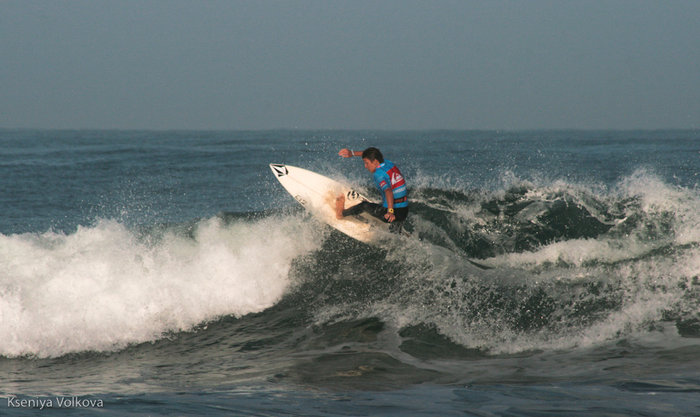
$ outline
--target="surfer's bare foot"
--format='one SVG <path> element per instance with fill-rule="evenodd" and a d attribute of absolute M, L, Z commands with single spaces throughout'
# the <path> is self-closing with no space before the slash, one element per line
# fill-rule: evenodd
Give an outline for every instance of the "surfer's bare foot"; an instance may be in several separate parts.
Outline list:
<path fill-rule="evenodd" d="M 344 209 L 345 202 L 345 198 L 344 195 L 340 195 L 340 196 L 336 198 L 336 204 L 335 208 L 336 212 L 336 217 L 337 219 L 341 219 L 343 218 L 343 214 L 342 213 Z"/>

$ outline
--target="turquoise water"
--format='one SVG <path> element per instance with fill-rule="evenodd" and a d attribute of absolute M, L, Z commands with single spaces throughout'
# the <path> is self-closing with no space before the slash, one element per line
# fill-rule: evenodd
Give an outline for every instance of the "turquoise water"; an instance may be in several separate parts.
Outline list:
<path fill-rule="evenodd" d="M 700 278 L 700 137 L 694 131 L 576 131 L 484 132 L 284 131 L 236 132 L 56 131 L 2 130 L 0 136 L 0 373 L 0 409 L 3 415 L 33 415 L 51 399 L 53 413 L 119 415 L 587 415 L 700 415 L 700 327 L 698 283 Z M 270 162 L 305 167 L 351 184 L 370 196 L 378 195 L 359 159 L 349 160 L 336 156 L 340 147 L 362 148 L 375 145 L 400 166 L 410 185 L 412 238 L 377 248 L 356 242 L 318 223 L 285 193 L 267 168 Z"/>

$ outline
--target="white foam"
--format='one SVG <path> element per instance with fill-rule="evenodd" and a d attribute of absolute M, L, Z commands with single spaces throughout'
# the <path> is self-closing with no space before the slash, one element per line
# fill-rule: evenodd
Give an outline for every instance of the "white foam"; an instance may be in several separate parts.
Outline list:
<path fill-rule="evenodd" d="M 43 357 L 88 350 L 113 350 L 129 344 L 156 340 L 166 332 L 188 330 L 201 323 L 223 315 L 240 316 L 265 309 L 275 304 L 291 286 L 288 273 L 292 259 L 317 247 L 322 238 L 306 223 L 294 218 L 269 218 L 253 222 L 240 221 L 227 225 L 216 218 L 197 223 L 193 238 L 168 233 L 156 242 L 146 242 L 122 225 L 112 221 L 102 221 L 93 227 L 81 227 L 73 234 L 52 233 L 0 236 L 0 335 L 0 356 L 33 355 Z"/>
<path fill-rule="evenodd" d="M 696 243 L 700 242 L 700 196 L 697 191 L 679 187 L 669 186 L 658 178 L 644 170 L 639 170 L 621 183 L 621 189 L 629 195 L 637 195 L 641 197 L 642 209 L 646 213 L 652 215 L 663 215 L 665 212 L 674 216 L 674 242 L 680 244 Z"/>
<path fill-rule="evenodd" d="M 417 281 L 421 277 L 416 277 L 412 287 L 403 294 L 365 306 L 346 306 L 346 314 L 351 313 L 355 316 L 377 316 L 395 328 L 428 323 L 456 343 L 466 347 L 484 349 L 492 353 L 514 353 L 536 350 L 553 350 L 594 347 L 622 338 L 642 336 L 650 331 L 650 325 L 663 322 L 665 312 L 678 308 L 682 311 L 697 311 L 697 300 L 687 299 L 687 291 L 677 284 L 685 280 L 690 285 L 693 276 L 697 276 L 700 251 L 696 250 L 674 259 L 653 258 L 631 264 L 620 265 L 611 270 L 583 272 L 577 268 L 568 269 L 572 276 L 581 274 L 598 275 L 595 279 L 603 281 L 610 280 L 614 289 L 618 284 L 621 289 L 611 297 L 621 297 L 620 305 L 599 312 L 601 316 L 581 326 L 576 317 L 569 317 L 568 296 L 570 302 L 576 301 L 577 297 L 575 290 L 560 297 L 555 287 L 544 286 L 544 290 L 560 311 L 552 315 L 553 321 L 535 329 L 522 330 L 511 327 L 511 312 L 487 304 L 484 312 L 475 311 L 471 297 L 492 298 L 485 288 L 479 288 L 479 280 L 486 285 L 503 270 L 484 271 L 481 276 L 472 273 L 468 279 L 456 274 L 457 279 L 450 279 L 452 272 L 438 279 Z M 530 277 L 523 276 L 523 292 L 532 285 L 543 286 Z M 601 296 L 589 294 L 590 302 Z M 336 316 L 342 317 L 339 311 L 332 311 Z"/>
<path fill-rule="evenodd" d="M 476 270 L 457 255 L 440 257 L 438 262 L 423 245 L 415 244 L 402 246 L 400 251 L 388 252 L 387 259 L 409 264 L 402 284 L 391 297 L 370 304 L 356 303 L 330 306 L 317 312 L 317 321 L 376 316 L 397 329 L 410 325 L 429 324 L 453 341 L 469 348 L 482 348 L 495 353 L 512 353 L 533 350 L 550 350 L 593 347 L 625 338 L 645 337 L 653 329 L 661 328 L 669 311 L 695 315 L 698 309 L 697 278 L 700 274 L 700 200 L 697 191 L 666 184 L 651 172 L 638 171 L 610 189 L 595 185 L 573 185 L 559 181 L 531 192 L 526 198 L 536 200 L 563 193 L 574 196 L 583 205 L 589 198 L 592 202 L 589 212 L 610 224 L 613 230 L 596 238 L 574 239 L 547 244 L 531 251 L 500 255 L 483 262 L 496 268 L 486 271 Z M 511 322 L 520 312 L 502 310 L 498 303 L 500 290 L 513 290 L 513 294 L 504 297 L 520 297 L 521 304 L 533 300 L 541 290 L 555 311 L 544 310 L 546 322 L 529 329 L 520 329 Z M 447 234 L 429 221 L 414 218 L 413 222 L 419 232 L 448 241 Z M 628 224 L 616 223 L 607 216 L 634 219 Z M 598 206 L 622 211 L 609 214 L 595 212 Z M 583 309 L 593 306 L 591 313 L 576 311 L 579 302 Z M 589 291 L 587 282 L 600 291 Z M 665 332 L 674 332 L 676 327 L 670 326 Z M 450 227 L 470 227 L 456 223 Z M 477 224 L 478 218 L 468 220 Z M 459 207 L 452 212 L 460 213 Z"/>
<path fill-rule="evenodd" d="M 600 189 L 595 189 L 597 197 L 621 201 L 633 199 L 639 203 L 629 205 L 624 220 L 617 221 L 622 228 L 627 217 L 642 217 L 642 222 L 625 236 L 614 235 L 610 236 L 603 235 L 595 239 L 575 239 L 548 244 L 531 251 L 501 255 L 487 261 L 491 265 L 514 267 L 526 267 L 560 263 L 579 267 L 591 261 L 608 263 L 637 257 L 661 246 L 676 244 L 685 244 L 700 243 L 700 197 L 692 190 L 670 186 L 653 174 L 643 170 L 639 170 L 622 180 L 608 196 L 602 195 Z M 564 183 L 559 183 L 554 186 L 567 188 L 576 193 L 587 193 L 586 189 L 581 186 L 572 187 Z M 670 228 L 664 236 L 649 237 L 648 230 L 662 230 Z M 588 207 L 589 211 L 595 213 L 595 209 Z"/>

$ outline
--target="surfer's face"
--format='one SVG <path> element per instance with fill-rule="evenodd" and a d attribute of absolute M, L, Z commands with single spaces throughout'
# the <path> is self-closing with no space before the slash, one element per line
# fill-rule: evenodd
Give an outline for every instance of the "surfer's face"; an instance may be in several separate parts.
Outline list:
<path fill-rule="evenodd" d="M 375 160 L 373 161 L 366 158 L 363 158 L 364 165 L 367 170 L 372 173 L 374 173 L 377 168 L 380 164 L 379 161 Z"/>

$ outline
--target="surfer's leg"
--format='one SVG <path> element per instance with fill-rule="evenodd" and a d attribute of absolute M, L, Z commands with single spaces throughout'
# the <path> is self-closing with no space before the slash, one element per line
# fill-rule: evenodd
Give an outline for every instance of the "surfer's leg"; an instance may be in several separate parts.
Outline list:
<path fill-rule="evenodd" d="M 362 213 L 367 212 L 376 217 L 380 217 L 380 215 L 375 213 L 377 212 L 377 208 L 381 209 L 381 206 L 377 204 L 364 201 L 358 204 L 348 208 L 344 209 L 345 198 L 344 195 L 341 195 L 336 198 L 336 203 L 335 210 L 337 219 L 342 219 L 343 217 L 357 215 Z"/>
<path fill-rule="evenodd" d="M 344 207 L 345 199 L 344 195 L 340 195 L 340 196 L 336 198 L 336 204 L 335 208 L 336 216 L 337 219 L 342 219 L 344 216 Z"/>
<path fill-rule="evenodd" d="M 392 233 L 396 234 L 400 234 L 403 228 L 404 222 L 402 221 L 394 221 L 390 223 L 389 228 L 389 232 Z"/>
<path fill-rule="evenodd" d="M 383 216 L 387 210 L 378 204 L 364 201 L 341 212 L 342 216 L 348 216 L 360 214 L 366 212 L 373 216 L 383 220 Z"/>
<path fill-rule="evenodd" d="M 403 228 L 404 222 L 406 220 L 408 213 L 408 207 L 401 208 L 395 208 L 395 220 L 390 223 L 389 230 L 392 233 L 400 234 Z"/>
<path fill-rule="evenodd" d="M 409 208 L 407 207 L 404 207 L 400 208 L 395 208 L 395 221 L 402 222 L 406 220 L 408 213 Z"/>

